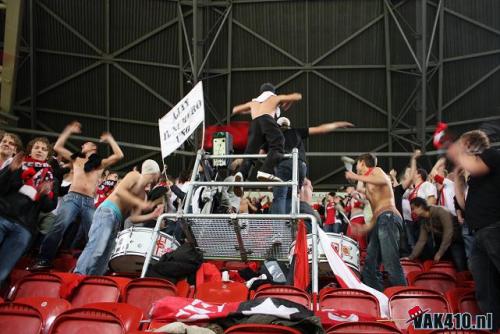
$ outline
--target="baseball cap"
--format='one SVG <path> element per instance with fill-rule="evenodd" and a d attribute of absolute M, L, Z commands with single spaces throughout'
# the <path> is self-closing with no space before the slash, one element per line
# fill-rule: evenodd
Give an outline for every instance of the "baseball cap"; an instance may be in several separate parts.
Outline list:
<path fill-rule="evenodd" d="M 147 159 L 149 160 L 145 160 L 142 165 L 141 172 L 143 174 L 151 174 L 160 173 L 160 168 L 157 162 L 151 159 Z"/>

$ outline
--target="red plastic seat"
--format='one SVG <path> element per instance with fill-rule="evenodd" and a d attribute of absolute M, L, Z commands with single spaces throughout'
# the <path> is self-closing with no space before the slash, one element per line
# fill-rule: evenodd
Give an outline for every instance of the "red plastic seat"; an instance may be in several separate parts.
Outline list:
<path fill-rule="evenodd" d="M 35 297 L 24 297 L 16 299 L 15 303 L 20 304 L 27 305 L 35 308 L 41 314 L 42 318 L 42 323 L 43 333 L 47 333 L 50 327 L 57 316 L 63 312 L 71 308 L 71 304 L 67 301 L 63 299 L 57 298 Z"/>
<path fill-rule="evenodd" d="M 123 300 L 124 302 L 137 307 L 141 309 L 147 315 L 152 303 L 166 296 L 177 296 L 177 287 L 167 280 L 154 278 L 139 278 L 131 281 L 125 286 Z"/>
<path fill-rule="evenodd" d="M 83 279 L 75 290 L 70 299 L 71 304 L 75 307 L 80 307 L 90 303 L 107 302 L 118 302 L 121 296 L 121 292 L 126 284 L 130 281 L 130 279 L 118 277 L 108 277 L 88 276 Z"/>
<path fill-rule="evenodd" d="M 447 300 L 439 292 L 427 289 L 416 287 L 394 287 L 386 290 L 385 293 L 389 298 L 389 308 L 390 318 L 395 322 L 397 327 L 402 330 L 406 330 L 409 324 L 405 321 L 409 319 L 409 311 L 418 305 L 423 311 L 428 310 L 434 313 L 442 313 L 451 312 L 452 310 Z"/>
<path fill-rule="evenodd" d="M 455 288 L 457 285 L 455 277 L 447 273 L 441 272 L 431 272 L 413 273 L 413 272 L 408 275 L 408 280 L 410 285 L 428 288 L 434 290 L 444 293 L 449 290 Z"/>
<path fill-rule="evenodd" d="M 126 332 L 125 328 L 119 317 L 110 311 L 84 307 L 80 308 L 71 309 L 59 315 L 55 320 L 50 330 L 49 334 L 95 334 L 99 333 L 114 334 L 125 334 Z"/>
<path fill-rule="evenodd" d="M 296 288 L 292 286 L 276 285 L 272 285 L 268 286 L 264 286 L 257 290 L 255 294 L 252 299 L 273 297 L 274 298 L 279 298 L 287 300 L 303 305 L 310 310 L 311 306 L 311 297 L 304 291 L 300 289 Z"/>
<path fill-rule="evenodd" d="M 411 325 L 408 329 L 408 334 L 482 334 L 491 333 L 490 331 L 470 330 L 428 330 L 414 329 Z"/>
<path fill-rule="evenodd" d="M 438 272 L 450 274 L 451 276 L 456 277 L 457 272 L 453 264 L 449 262 L 439 262 L 428 266 L 426 271 L 433 272 Z"/>
<path fill-rule="evenodd" d="M 422 264 L 411 260 L 400 260 L 401 265 L 405 276 L 406 277 L 408 273 L 415 271 L 420 272 L 424 271 L 423 266 Z"/>
<path fill-rule="evenodd" d="M 373 315 L 375 317 L 380 317 L 380 309 L 378 300 L 371 294 L 363 290 L 351 289 L 334 289 L 322 294 L 319 301 L 319 306 L 320 310 L 331 309 L 356 311 L 362 313 Z"/>
<path fill-rule="evenodd" d="M 43 318 L 39 311 L 34 307 L 28 305 L 16 303 L 4 303 L 0 305 L 0 331 L 3 333 L 12 333 L 35 334 L 42 334 L 43 322 Z"/>
<path fill-rule="evenodd" d="M 239 302 L 246 301 L 248 297 L 248 289 L 245 284 L 237 282 L 206 282 L 196 287 L 195 298 L 202 300 L 209 303 L 220 304 L 230 302 Z"/>
<path fill-rule="evenodd" d="M 138 330 L 140 326 L 140 322 L 143 317 L 143 313 L 141 309 L 137 307 L 123 303 L 110 303 L 104 302 L 102 303 L 94 303 L 85 305 L 85 308 L 90 308 L 98 310 L 109 311 L 120 319 L 126 331 L 134 330 Z"/>
<path fill-rule="evenodd" d="M 259 333 L 280 334 L 302 334 L 299 330 L 283 326 L 277 325 L 255 324 L 239 324 L 241 325 L 236 325 L 229 328 L 223 333 L 228 334 L 248 334 Z"/>
<path fill-rule="evenodd" d="M 38 297 L 59 298 L 61 287 L 76 279 L 77 275 L 66 273 L 34 273 L 22 277 L 12 288 L 9 294 L 8 300 L 16 300 L 17 298 L 28 297 Z"/>
<path fill-rule="evenodd" d="M 395 327 L 388 324 L 375 322 L 348 322 L 340 324 L 334 326 L 328 330 L 327 334 L 340 334 L 345 333 L 354 334 L 352 333 L 361 334 L 371 334 L 388 333 L 401 334 L 402 332 Z"/>
<path fill-rule="evenodd" d="M 470 271 L 463 271 L 461 272 L 457 272 L 456 275 L 457 282 L 469 281 L 473 281 L 473 277 Z"/>

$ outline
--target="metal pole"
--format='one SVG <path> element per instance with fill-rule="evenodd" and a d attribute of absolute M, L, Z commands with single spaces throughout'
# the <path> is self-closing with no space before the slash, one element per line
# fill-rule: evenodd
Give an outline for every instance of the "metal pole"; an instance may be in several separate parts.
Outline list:
<path fill-rule="evenodd" d="M 300 219 L 310 219 L 312 226 L 313 237 L 312 266 L 312 290 L 313 294 L 318 294 L 318 269 L 317 232 L 318 230 L 316 218 L 312 215 L 308 214 L 300 214 L 296 215 L 292 214 L 199 214 L 167 213 L 159 216 L 157 219 L 153 235 L 155 237 L 148 250 L 140 278 L 144 277 L 151 260 L 152 254 L 154 250 L 155 242 L 161 223 L 164 219 L 169 218 L 184 219 L 182 218 L 217 219 L 229 219 L 233 220 L 238 219 L 247 219 L 281 220 Z"/>
<path fill-rule="evenodd" d="M 265 154 L 235 154 L 233 155 L 204 155 L 205 160 L 206 159 L 231 159 L 250 158 L 252 159 L 265 158 L 268 156 Z M 292 154 L 284 154 L 283 157 L 286 158 L 293 158 Z"/>
<path fill-rule="evenodd" d="M 438 58 L 439 56 L 438 64 L 439 68 L 438 77 L 438 88 L 437 117 L 437 121 L 440 122 L 442 121 L 443 99 L 443 78 L 444 64 L 443 60 L 444 56 L 444 0 L 443 3 L 440 7 L 439 14 L 439 25 Z"/>
<path fill-rule="evenodd" d="M 298 149 L 293 147 L 292 154 L 292 191 L 291 214 L 296 214 L 299 212 L 298 193 L 298 162 L 299 164 L 298 157 Z"/>
<path fill-rule="evenodd" d="M 188 191 L 186 196 L 184 200 L 185 201 L 184 203 L 183 212 L 187 213 L 190 205 L 196 178 L 196 177 L 198 173 L 198 169 L 203 155 L 203 150 L 198 150 L 197 154 L 191 177 L 190 183 L 188 187 Z"/>
<path fill-rule="evenodd" d="M 384 10 L 384 28 L 385 50 L 385 57 L 386 91 L 387 115 L 387 129 L 388 151 L 391 152 L 393 151 L 393 147 L 391 131 L 393 126 L 392 119 L 392 91 L 391 68 L 391 60 L 390 37 L 390 33 L 389 16 L 387 6 L 383 6 Z M 391 156 L 389 159 L 389 168 L 392 169 L 393 167 L 393 159 Z"/>

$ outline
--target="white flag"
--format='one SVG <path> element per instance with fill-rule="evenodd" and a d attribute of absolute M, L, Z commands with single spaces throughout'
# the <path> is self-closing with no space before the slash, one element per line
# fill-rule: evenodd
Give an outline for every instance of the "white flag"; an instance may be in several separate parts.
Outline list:
<path fill-rule="evenodd" d="M 199 124 L 203 122 L 205 113 L 204 108 L 203 88 L 201 80 L 178 104 L 163 117 L 159 121 L 160 140 L 161 144 L 162 158 L 165 158 L 173 152 L 184 143 L 187 138 L 195 131 Z"/>
<path fill-rule="evenodd" d="M 330 240 L 327 234 L 320 228 L 318 228 L 318 234 L 321 245 L 327 258 L 329 264 L 340 285 L 345 288 L 352 288 L 367 291 L 376 297 L 379 302 L 381 314 L 384 318 L 389 316 L 388 307 L 388 297 L 381 292 L 366 285 L 361 282 L 358 277 L 354 274 L 330 245 Z"/>

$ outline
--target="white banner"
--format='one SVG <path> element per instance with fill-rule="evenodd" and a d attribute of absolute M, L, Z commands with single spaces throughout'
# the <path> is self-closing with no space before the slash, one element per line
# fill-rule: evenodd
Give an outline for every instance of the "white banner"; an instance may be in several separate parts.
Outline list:
<path fill-rule="evenodd" d="M 204 103 L 202 82 L 200 81 L 178 104 L 163 117 L 159 120 L 159 124 L 162 158 L 165 158 L 173 152 L 184 143 L 187 138 L 193 133 L 200 123 L 204 122 Z"/>

